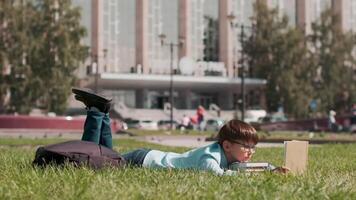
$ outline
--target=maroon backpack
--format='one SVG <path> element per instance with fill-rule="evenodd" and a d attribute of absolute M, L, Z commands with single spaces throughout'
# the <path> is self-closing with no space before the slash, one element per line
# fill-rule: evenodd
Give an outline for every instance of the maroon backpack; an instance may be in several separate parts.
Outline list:
<path fill-rule="evenodd" d="M 63 165 L 66 163 L 70 163 L 76 166 L 88 166 L 94 169 L 98 169 L 102 168 L 106 166 L 117 167 L 123 167 L 126 163 L 124 159 L 120 154 L 113 150 L 103 146 L 97 144 L 92 142 L 75 140 L 41 147 L 37 149 L 35 157 L 33 164 L 39 166 L 46 166 L 50 164 L 57 165 Z"/>

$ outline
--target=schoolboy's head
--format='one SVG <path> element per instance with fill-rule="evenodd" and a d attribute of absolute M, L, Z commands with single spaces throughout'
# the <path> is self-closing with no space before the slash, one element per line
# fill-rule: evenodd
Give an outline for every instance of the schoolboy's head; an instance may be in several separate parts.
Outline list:
<path fill-rule="evenodd" d="M 255 129 L 250 125 L 246 123 L 239 120 L 231 120 L 225 124 L 220 130 L 218 134 L 218 141 L 221 146 L 224 150 L 225 155 L 229 164 L 233 162 L 245 162 L 249 161 L 253 154 L 255 150 L 255 146 L 258 142 L 258 137 Z"/>

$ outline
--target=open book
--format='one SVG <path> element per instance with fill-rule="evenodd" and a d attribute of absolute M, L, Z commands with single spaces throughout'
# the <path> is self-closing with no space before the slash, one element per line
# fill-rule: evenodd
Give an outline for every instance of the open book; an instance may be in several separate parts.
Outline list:
<path fill-rule="evenodd" d="M 255 172 L 270 171 L 275 169 L 276 167 L 269 163 L 265 162 L 249 162 L 243 163 L 239 162 L 235 162 L 230 165 L 229 169 L 237 171 L 248 172 Z"/>
<path fill-rule="evenodd" d="M 292 141 L 286 141 L 284 142 L 285 148 L 284 146 L 285 154 L 285 167 L 289 168 L 291 172 L 295 174 L 299 174 L 303 173 L 306 169 L 307 168 L 308 152 L 308 141 L 298 141 L 294 140 Z"/>
<path fill-rule="evenodd" d="M 284 144 L 284 159 L 285 167 L 289 168 L 291 173 L 298 174 L 303 173 L 306 169 L 307 165 L 308 153 L 308 141 L 296 141 L 292 140 L 294 141 L 285 141 Z M 252 172 L 271 171 L 277 168 L 271 164 L 267 162 L 248 162 L 244 163 L 238 162 L 233 162 L 229 167 L 230 170 L 232 170 L 244 172 Z"/>

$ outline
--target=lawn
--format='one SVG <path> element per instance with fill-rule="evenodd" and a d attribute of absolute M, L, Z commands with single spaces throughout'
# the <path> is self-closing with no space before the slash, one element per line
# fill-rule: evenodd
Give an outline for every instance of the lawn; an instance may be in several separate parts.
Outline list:
<path fill-rule="evenodd" d="M 185 131 L 175 130 L 172 131 L 168 130 L 149 130 L 133 129 L 129 129 L 125 131 L 131 133 L 136 136 L 142 136 L 161 135 L 173 135 L 171 136 L 185 135 L 204 136 L 212 136 L 210 135 L 217 133 L 212 131 L 207 131 L 189 130 Z"/>
<path fill-rule="evenodd" d="M 89 169 L 68 167 L 63 169 L 55 168 L 40 169 L 32 167 L 31 163 L 37 145 L 53 143 L 59 141 L 54 139 L 33 140 L 29 139 L 6 139 L 0 138 L 0 199 L 128 199 L 356 199 L 356 144 L 340 145 L 342 144 L 323 145 L 310 148 L 308 172 L 301 176 L 285 175 L 262 173 L 250 175 L 244 174 L 232 177 L 221 177 L 205 172 L 182 170 L 158 170 L 133 168 L 119 169 L 107 169 L 99 171 L 94 171 Z M 183 152 L 189 149 L 162 146 L 126 139 L 121 141 L 115 140 L 115 149 L 124 152 L 139 147 L 154 148 L 169 151 Z M 255 154 L 254 161 L 268 161 L 276 165 L 283 165 L 283 148 L 259 148 Z"/>
<path fill-rule="evenodd" d="M 283 139 L 290 140 L 294 139 L 301 140 L 335 140 L 352 141 L 356 141 L 356 134 L 353 134 L 345 132 L 338 133 L 324 132 L 314 132 L 316 133 L 305 131 L 270 131 L 272 132 L 259 131 L 258 134 L 261 139 Z M 158 136 L 162 135 L 167 136 L 180 136 L 184 135 L 193 136 L 199 136 L 212 137 L 216 136 L 217 132 L 209 131 L 204 131 L 190 130 L 187 132 L 176 130 L 171 131 L 159 130 L 148 130 L 130 129 L 126 131 L 136 136 Z"/>

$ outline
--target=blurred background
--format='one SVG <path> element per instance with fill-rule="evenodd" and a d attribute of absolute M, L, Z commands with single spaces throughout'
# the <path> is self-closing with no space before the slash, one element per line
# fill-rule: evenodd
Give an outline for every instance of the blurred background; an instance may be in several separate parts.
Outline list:
<path fill-rule="evenodd" d="M 243 120 L 263 129 L 351 131 L 355 131 L 356 99 L 356 1 L 351 0 L 163 0 L 16 0 L 0 2 L 0 111 L 4 125 L 6 116 L 71 116 L 86 115 L 82 104 L 71 95 L 71 87 L 84 87 L 113 98 L 111 116 L 121 126 L 117 129 L 133 128 L 148 129 L 178 129 L 218 130 L 225 121 L 234 118 Z"/>

